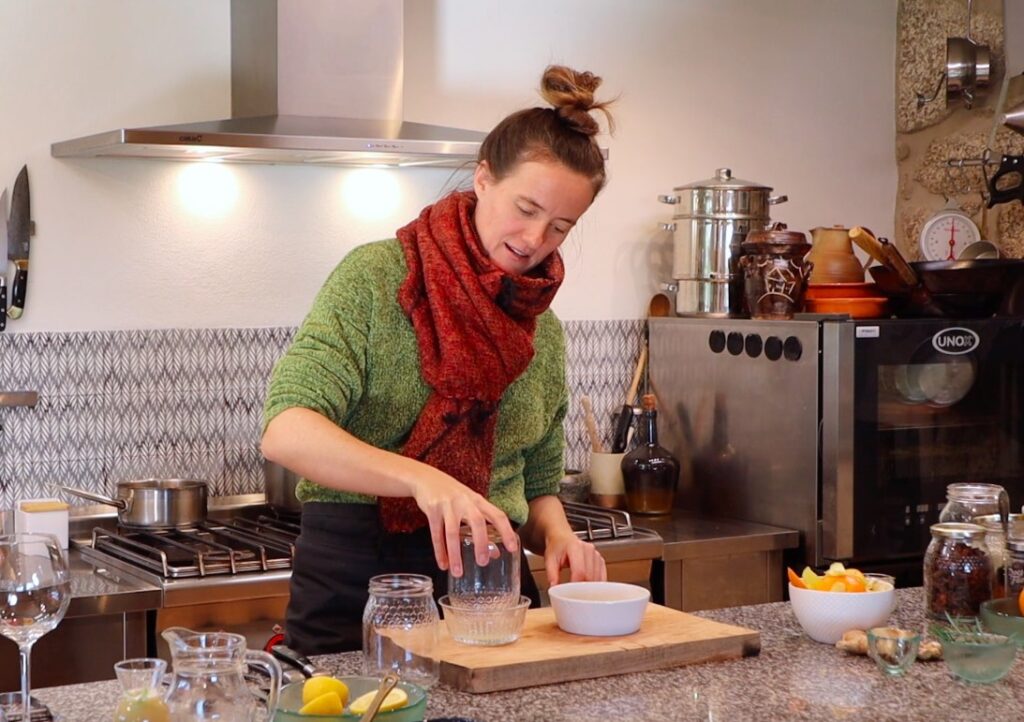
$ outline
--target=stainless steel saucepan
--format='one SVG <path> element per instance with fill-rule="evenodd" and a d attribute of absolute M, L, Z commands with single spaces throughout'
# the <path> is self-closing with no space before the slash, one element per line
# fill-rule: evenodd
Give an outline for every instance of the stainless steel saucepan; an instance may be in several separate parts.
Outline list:
<path fill-rule="evenodd" d="M 206 481 L 178 479 L 147 479 L 117 482 L 115 499 L 73 487 L 61 486 L 68 493 L 103 504 L 115 506 L 118 511 L 118 521 L 123 526 L 141 529 L 174 529 L 192 527 L 206 520 L 208 489 Z"/>
<path fill-rule="evenodd" d="M 302 504 L 296 496 L 296 488 L 300 478 L 297 474 L 284 467 L 269 460 L 264 460 L 264 469 L 265 493 L 267 501 L 273 508 L 290 513 L 302 513 Z"/>

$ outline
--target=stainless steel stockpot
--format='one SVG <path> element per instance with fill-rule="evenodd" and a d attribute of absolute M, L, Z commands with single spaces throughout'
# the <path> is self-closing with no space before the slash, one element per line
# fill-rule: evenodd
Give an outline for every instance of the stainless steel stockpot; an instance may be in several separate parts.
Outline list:
<path fill-rule="evenodd" d="M 179 479 L 146 479 L 117 482 L 115 499 L 72 487 L 60 486 L 65 492 L 103 504 L 117 507 L 118 521 L 123 526 L 141 529 L 175 529 L 192 527 L 206 520 L 207 514 L 208 484 L 204 481 Z"/>
<path fill-rule="evenodd" d="M 751 230 L 764 230 L 770 222 L 770 206 L 787 201 L 787 196 L 770 196 L 773 188 L 733 177 L 730 168 L 719 168 L 713 178 L 675 187 L 672 194 L 658 196 L 660 202 L 675 206 L 672 223 L 662 224 L 665 229 L 673 232 L 673 277 L 676 288 L 676 314 L 687 316 L 739 316 L 742 310 L 743 278 L 738 262 L 741 252 L 740 245 Z"/>

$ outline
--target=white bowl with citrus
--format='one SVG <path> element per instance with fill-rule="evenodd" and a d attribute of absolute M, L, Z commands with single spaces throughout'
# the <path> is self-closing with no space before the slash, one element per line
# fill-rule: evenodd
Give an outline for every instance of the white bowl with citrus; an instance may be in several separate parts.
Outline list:
<path fill-rule="evenodd" d="M 844 632 L 854 629 L 865 630 L 885 624 L 896 605 L 895 590 L 892 578 L 885 575 L 865 574 L 856 569 L 848 569 L 839 563 L 835 563 L 823 574 L 819 575 L 808 567 L 800 576 L 789 569 L 789 591 L 792 608 L 799 623 L 808 636 L 818 642 L 832 644 L 841 639 Z"/>
<path fill-rule="evenodd" d="M 365 713 L 376 694 L 380 682 L 379 678 L 356 676 L 330 676 L 322 675 L 288 685 L 282 688 L 277 711 L 273 719 L 279 722 L 297 722 L 301 720 L 316 720 L 320 722 L 332 722 L 336 720 L 358 720 Z M 427 695 L 424 689 L 409 682 L 399 682 L 397 686 L 388 693 L 375 719 L 390 722 L 419 722 L 425 718 Z"/>

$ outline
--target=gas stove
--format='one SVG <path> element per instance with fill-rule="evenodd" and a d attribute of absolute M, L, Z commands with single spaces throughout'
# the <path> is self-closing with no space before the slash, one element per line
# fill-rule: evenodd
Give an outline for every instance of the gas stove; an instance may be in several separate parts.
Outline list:
<path fill-rule="evenodd" d="M 87 515 L 76 520 L 72 527 L 71 546 L 102 575 L 137 578 L 162 590 L 162 606 L 171 607 L 272 596 L 287 596 L 295 541 L 300 531 L 298 516 L 277 513 L 263 502 L 263 495 L 248 495 L 218 502 L 211 499 L 208 521 L 189 529 L 173 530 L 143 530 L 120 527 L 110 514 Z"/>

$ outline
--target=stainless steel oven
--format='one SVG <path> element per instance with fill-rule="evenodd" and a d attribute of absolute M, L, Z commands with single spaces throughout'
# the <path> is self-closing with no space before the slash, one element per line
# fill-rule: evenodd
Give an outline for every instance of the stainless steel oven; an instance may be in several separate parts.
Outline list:
<path fill-rule="evenodd" d="M 799 316 L 790 321 L 660 318 L 650 320 L 651 385 L 659 398 L 661 439 L 684 463 L 678 504 L 708 513 L 798 529 L 803 543 L 789 563 L 820 565 L 837 559 L 896 575 L 901 584 L 919 583 L 924 549 L 943 505 L 947 484 L 968 481 L 996 483 L 1007 488 L 1014 508 L 1024 502 L 1024 318 L 860 320 L 833 317 Z"/>

